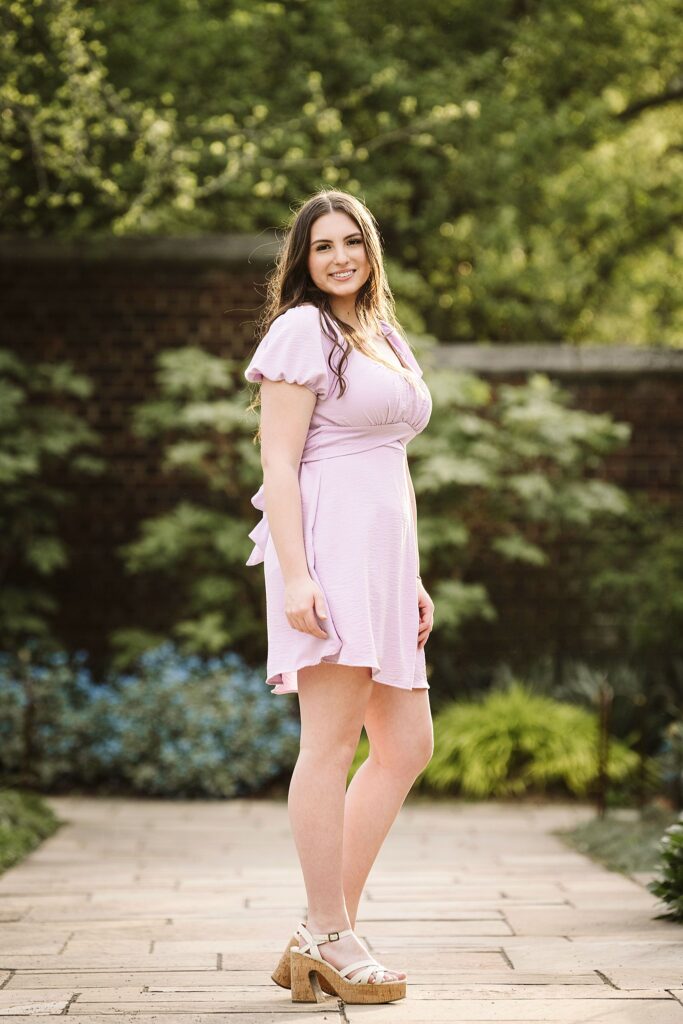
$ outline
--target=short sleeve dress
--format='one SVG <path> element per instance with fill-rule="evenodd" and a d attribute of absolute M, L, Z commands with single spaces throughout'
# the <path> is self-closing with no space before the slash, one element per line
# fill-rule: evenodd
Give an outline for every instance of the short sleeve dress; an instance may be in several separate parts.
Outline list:
<path fill-rule="evenodd" d="M 315 637 L 291 627 L 284 611 L 284 582 L 268 523 L 262 485 L 250 501 L 264 516 L 248 535 L 255 544 L 245 565 L 264 564 L 267 618 L 267 682 L 276 694 L 297 692 L 297 671 L 324 662 L 370 667 L 374 681 L 403 689 L 428 688 L 424 649 L 418 649 L 418 554 L 415 540 L 406 445 L 428 425 L 433 402 L 421 369 L 407 343 L 391 325 L 381 322 L 382 329 L 403 365 L 414 373 L 415 387 L 398 373 L 352 348 L 343 372 L 348 386 L 340 399 L 337 377 L 328 364 L 329 352 L 336 367 L 340 352 L 321 328 L 319 309 L 306 303 L 288 310 L 275 319 L 256 349 L 244 373 L 247 381 L 282 380 L 307 386 L 317 397 L 299 467 L 304 547 L 309 571 L 324 595 L 328 619 L 318 620 L 328 638 Z M 345 339 L 335 324 L 330 324 L 341 342 Z"/>

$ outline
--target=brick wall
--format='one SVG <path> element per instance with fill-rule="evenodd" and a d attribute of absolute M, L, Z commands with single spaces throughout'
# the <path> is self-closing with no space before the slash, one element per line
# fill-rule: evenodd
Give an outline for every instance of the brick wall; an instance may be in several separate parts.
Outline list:
<path fill-rule="evenodd" d="M 129 427 L 132 409 L 153 394 L 155 356 L 164 348 L 196 344 L 214 352 L 246 357 L 254 342 L 253 327 L 264 292 L 264 279 L 277 246 L 271 236 L 174 240 L 112 240 L 79 245 L 0 240 L 1 343 L 32 359 L 68 360 L 92 378 L 96 389 L 87 404 L 87 420 L 102 435 L 107 474 L 83 483 L 65 523 L 65 535 L 75 552 L 69 569 L 60 575 L 60 631 L 70 647 L 90 649 L 97 663 L 112 629 L 133 624 L 160 629 L 173 605 L 173 594 L 155 580 L 126 576 L 115 553 L 120 545 L 136 536 L 138 522 L 191 494 L 191 487 L 160 474 L 156 447 L 133 437 Z M 433 355 L 435 365 L 464 367 L 494 379 L 514 381 L 537 369 L 548 373 L 570 388 L 580 408 L 608 412 L 634 426 L 630 448 L 610 459 L 606 475 L 629 489 L 643 489 L 658 498 L 683 502 L 681 459 L 683 442 L 683 352 L 645 352 L 632 349 L 575 349 L 569 346 L 442 346 Z M 462 665 L 491 653 L 491 644 L 507 652 L 520 650 L 520 635 L 542 627 L 542 610 L 550 629 L 547 584 L 526 570 L 490 581 L 502 611 L 498 626 L 473 628 L 462 651 Z"/>

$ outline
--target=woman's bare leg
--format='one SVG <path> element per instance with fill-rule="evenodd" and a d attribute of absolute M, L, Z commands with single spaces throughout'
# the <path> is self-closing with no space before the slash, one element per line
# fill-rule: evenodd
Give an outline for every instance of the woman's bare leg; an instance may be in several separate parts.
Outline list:
<path fill-rule="evenodd" d="M 288 799 L 288 807 L 293 836 L 301 864 L 308 900 L 307 928 L 314 933 L 341 931 L 351 926 L 345 902 L 342 878 L 342 861 L 346 783 L 349 768 L 357 746 L 367 706 L 374 685 L 369 668 L 322 663 L 298 671 L 298 690 L 301 720 L 300 752 L 291 778 Z M 367 948 L 354 936 L 346 936 L 338 940 L 319 944 L 323 956 L 338 969 L 368 956 Z"/>
<path fill-rule="evenodd" d="M 361 895 L 373 863 L 415 779 L 431 759 L 433 748 L 433 727 L 427 689 L 402 690 L 382 683 L 374 683 L 372 693 L 366 707 L 365 726 L 370 744 L 369 756 L 355 774 L 347 790 L 345 805 L 343 858 L 343 885 L 348 915 L 354 927 Z"/>

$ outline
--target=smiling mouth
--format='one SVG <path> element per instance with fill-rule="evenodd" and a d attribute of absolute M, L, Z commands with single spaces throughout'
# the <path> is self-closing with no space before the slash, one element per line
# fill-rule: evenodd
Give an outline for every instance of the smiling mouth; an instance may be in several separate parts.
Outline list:
<path fill-rule="evenodd" d="M 356 271 L 352 270 L 341 272 L 334 273 L 330 275 L 334 278 L 340 280 L 348 279 Z"/>

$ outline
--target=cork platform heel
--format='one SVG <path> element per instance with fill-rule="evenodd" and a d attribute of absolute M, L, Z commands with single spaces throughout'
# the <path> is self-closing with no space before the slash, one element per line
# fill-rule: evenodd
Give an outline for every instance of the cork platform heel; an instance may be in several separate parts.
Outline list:
<path fill-rule="evenodd" d="M 287 944 L 274 971 L 271 975 L 272 980 L 285 989 L 291 989 L 291 957 L 290 953 L 291 947 L 299 948 L 299 934 L 295 932 Z M 329 994 L 334 994 L 333 990 L 326 980 L 322 979 L 320 983 L 323 991 Z"/>
<path fill-rule="evenodd" d="M 323 959 L 318 947 L 317 942 L 336 941 L 345 935 L 353 934 L 353 929 L 313 935 L 302 923 L 297 931 L 305 940 L 301 947 L 293 945 L 290 949 L 291 963 L 291 996 L 293 1002 L 326 1002 L 326 996 L 322 988 L 322 982 L 326 981 L 334 994 L 349 1004 L 384 1003 L 404 998 L 406 994 L 406 980 L 383 981 L 384 974 L 390 972 L 373 958 L 367 958 L 354 962 L 339 970 Z M 377 977 L 373 983 L 369 979 L 373 974 Z"/>
<path fill-rule="evenodd" d="M 287 989 L 291 989 L 291 958 L 290 951 L 291 947 L 298 945 L 298 939 L 295 933 L 287 944 L 274 971 L 272 972 L 271 977 L 279 986 Z"/>

